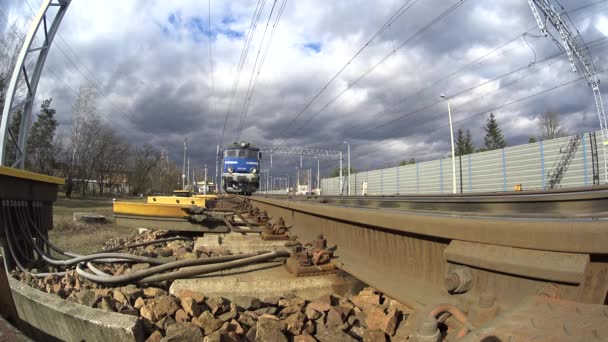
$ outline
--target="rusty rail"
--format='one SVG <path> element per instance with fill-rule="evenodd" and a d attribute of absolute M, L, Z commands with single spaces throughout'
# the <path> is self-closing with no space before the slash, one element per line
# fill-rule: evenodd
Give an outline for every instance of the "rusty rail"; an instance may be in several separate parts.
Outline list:
<path fill-rule="evenodd" d="M 573 217 L 608 217 L 608 186 L 601 187 L 556 189 L 547 191 L 537 191 L 494 193 L 440 194 L 422 194 L 383 196 L 295 196 L 279 195 L 263 196 L 267 198 L 287 199 L 330 204 L 343 206 L 356 207 L 379 208 L 423 212 L 427 211 L 438 212 L 464 213 L 468 216 L 477 215 L 481 216 L 536 217 L 564 218 Z"/>
<path fill-rule="evenodd" d="M 524 296 L 539 293 L 549 284 L 557 284 L 563 298 L 585 303 L 604 303 L 608 286 L 608 221 L 604 218 L 580 218 L 558 219 L 554 217 L 539 218 L 485 217 L 446 213 L 425 213 L 340 206 L 286 198 L 268 198 L 255 196 L 250 198 L 252 204 L 268 212 L 269 216 L 284 218 L 286 224 L 293 225 L 292 233 L 306 240 L 322 232 L 330 244 L 337 244 L 336 260 L 339 267 L 356 277 L 414 308 L 425 306 L 440 298 L 472 302 L 476 302 L 482 292 L 491 291 L 502 305 L 508 306 L 519 302 Z M 468 276 L 471 287 L 457 293 L 453 291 L 459 281 L 466 283 Z"/>

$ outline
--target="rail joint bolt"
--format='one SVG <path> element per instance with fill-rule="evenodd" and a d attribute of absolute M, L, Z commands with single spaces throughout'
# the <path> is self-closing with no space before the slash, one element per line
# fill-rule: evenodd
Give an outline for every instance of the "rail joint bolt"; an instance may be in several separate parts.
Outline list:
<path fill-rule="evenodd" d="M 448 292 L 453 293 L 462 293 L 466 292 L 470 290 L 472 286 L 473 278 L 472 274 L 469 269 L 461 267 L 455 268 L 448 273 L 445 280 L 445 284 Z"/>

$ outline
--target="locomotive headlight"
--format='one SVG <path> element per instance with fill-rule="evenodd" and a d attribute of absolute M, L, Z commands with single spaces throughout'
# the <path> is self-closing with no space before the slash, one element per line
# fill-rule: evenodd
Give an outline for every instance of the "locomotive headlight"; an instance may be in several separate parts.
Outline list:
<path fill-rule="evenodd" d="M 256 168 L 252 168 L 251 167 L 250 172 L 253 174 L 257 173 L 257 169 Z"/>
<path fill-rule="evenodd" d="M 233 173 L 234 171 L 233 167 L 231 166 L 230 165 L 227 169 L 229 173 Z"/>

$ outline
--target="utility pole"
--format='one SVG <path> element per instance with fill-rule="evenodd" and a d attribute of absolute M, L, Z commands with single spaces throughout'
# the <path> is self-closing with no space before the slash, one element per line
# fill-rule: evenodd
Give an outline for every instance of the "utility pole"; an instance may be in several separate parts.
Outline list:
<path fill-rule="evenodd" d="M 343 159 L 342 152 L 340 152 L 339 155 L 339 177 L 340 195 L 344 194 L 343 193 L 343 176 L 342 172 L 343 166 Z"/>
<path fill-rule="evenodd" d="M 190 160 L 188 155 L 187 162 L 187 183 L 185 184 L 189 185 L 190 181 Z"/>
<path fill-rule="evenodd" d="M 204 168 L 204 182 L 203 193 L 206 197 L 207 193 L 207 166 L 205 163 Z"/>
<path fill-rule="evenodd" d="M 346 142 L 343 143 L 346 144 L 347 144 L 348 151 L 347 149 L 348 164 L 347 167 L 348 169 L 347 171 L 348 175 L 348 180 L 347 195 L 350 195 L 351 193 L 351 162 L 350 147 L 350 143 Z"/>
<path fill-rule="evenodd" d="M 182 190 L 185 190 L 186 188 L 186 164 L 187 146 L 187 137 L 185 137 L 184 142 L 184 153 L 183 160 L 182 179 Z"/>
<path fill-rule="evenodd" d="M 317 188 L 320 195 L 321 184 L 320 183 L 320 160 L 317 156 Z"/>
<path fill-rule="evenodd" d="M 551 25 L 559 32 L 562 44 L 567 54 L 573 72 L 577 72 L 580 77 L 584 77 L 591 88 L 593 92 L 600 125 L 604 158 L 605 176 L 605 182 L 608 183 L 608 161 L 607 157 L 608 135 L 608 124 L 599 87 L 600 80 L 596 71 L 588 48 L 586 47 L 582 38 L 575 27 L 569 27 L 568 23 L 561 16 L 564 11 L 563 7 L 557 3 L 561 8 L 562 12 L 559 12 L 550 0 L 528 0 L 529 5 L 542 34 L 547 38 L 548 32 L 547 25 Z M 544 18 L 540 17 L 542 12 Z"/>
<path fill-rule="evenodd" d="M 214 180 L 216 188 L 216 193 L 219 193 L 219 181 L 218 183 L 219 177 L 219 161 L 220 157 L 219 152 L 219 145 L 218 143 L 216 150 L 216 159 L 215 164 L 216 162 L 215 175 L 215 180 Z"/>
<path fill-rule="evenodd" d="M 449 125 L 450 129 L 450 133 L 452 156 L 452 170 L 453 190 L 453 194 L 457 194 L 456 186 L 456 182 L 455 153 L 454 142 L 452 121 L 450 103 L 449 98 L 445 95 L 440 93 L 440 97 L 446 99 L 448 108 Z"/>

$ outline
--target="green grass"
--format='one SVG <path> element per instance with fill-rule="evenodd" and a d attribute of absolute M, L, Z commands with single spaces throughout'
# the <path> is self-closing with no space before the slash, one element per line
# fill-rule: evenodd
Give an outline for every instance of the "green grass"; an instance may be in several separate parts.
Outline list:
<path fill-rule="evenodd" d="M 118 236 L 131 234 L 136 231 L 132 228 L 114 226 L 112 214 L 112 199 L 108 198 L 97 198 L 85 199 L 75 198 L 71 199 L 61 198 L 55 202 L 53 212 L 54 227 L 49 233 L 49 237 L 51 241 L 60 247 L 66 250 L 77 253 L 90 253 L 99 250 L 105 241 Z M 85 224 L 73 221 L 73 214 L 76 212 L 84 212 L 104 215 L 109 222 L 105 224 Z"/>

